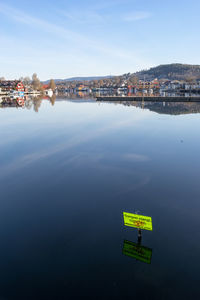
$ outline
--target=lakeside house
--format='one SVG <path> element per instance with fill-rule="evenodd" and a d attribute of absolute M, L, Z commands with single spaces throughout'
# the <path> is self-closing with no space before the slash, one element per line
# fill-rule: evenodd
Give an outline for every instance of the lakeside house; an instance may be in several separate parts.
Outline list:
<path fill-rule="evenodd" d="M 42 87 L 45 95 L 51 97 L 53 96 L 53 91 L 49 86 L 48 84 L 43 84 L 43 86 Z"/>
<path fill-rule="evenodd" d="M 24 92 L 25 89 L 23 83 L 21 81 L 17 80 L 2 80 L 4 81 L 0 81 L 0 89 L 2 93 L 5 92 L 17 91 L 18 92 Z"/>

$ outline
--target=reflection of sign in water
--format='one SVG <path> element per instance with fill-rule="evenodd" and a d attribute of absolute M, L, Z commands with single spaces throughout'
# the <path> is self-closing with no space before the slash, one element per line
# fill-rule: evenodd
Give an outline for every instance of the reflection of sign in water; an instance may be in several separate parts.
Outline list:
<path fill-rule="evenodd" d="M 124 224 L 125 226 L 129 226 L 131 227 L 143 229 L 152 231 L 153 230 L 152 225 L 152 221 L 151 217 L 144 216 L 140 215 L 134 214 L 123 212 L 124 220 Z"/>
<path fill-rule="evenodd" d="M 125 240 L 124 241 L 123 250 L 123 254 L 127 256 L 131 257 L 146 263 L 149 264 L 151 264 L 152 250 L 152 249 L 145 247 L 129 241 Z"/>

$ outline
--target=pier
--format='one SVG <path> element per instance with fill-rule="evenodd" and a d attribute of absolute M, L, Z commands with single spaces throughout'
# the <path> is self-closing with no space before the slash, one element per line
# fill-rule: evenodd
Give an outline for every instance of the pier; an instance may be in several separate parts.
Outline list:
<path fill-rule="evenodd" d="M 158 102 L 200 102 L 200 96 L 196 97 L 190 96 L 192 97 L 176 96 L 165 97 L 157 96 L 143 96 L 145 97 L 139 96 L 100 96 L 96 98 L 96 101 L 115 102 L 113 101 L 136 101 L 141 102 L 139 101 Z"/>

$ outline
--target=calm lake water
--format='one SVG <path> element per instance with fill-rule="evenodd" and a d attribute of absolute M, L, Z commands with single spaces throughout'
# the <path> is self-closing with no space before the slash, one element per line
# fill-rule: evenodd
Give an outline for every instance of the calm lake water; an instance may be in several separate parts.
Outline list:
<path fill-rule="evenodd" d="M 61 99 L 51 103 L 47 99 L 33 104 L 27 104 L 25 109 L 8 107 L 0 109 L 0 269 L 0 300 L 93 299 L 200 299 L 199 273 L 200 264 L 200 104 L 150 103 L 138 107 L 129 104 L 99 103 L 88 100 L 73 101 Z M 136 212 L 153 218 L 153 231 L 143 231 L 141 246 L 137 245 L 137 229 L 123 226 L 123 212 Z M 148 256 L 148 262 L 141 261 L 141 253 Z M 128 248 L 130 255 L 123 251 Z"/>

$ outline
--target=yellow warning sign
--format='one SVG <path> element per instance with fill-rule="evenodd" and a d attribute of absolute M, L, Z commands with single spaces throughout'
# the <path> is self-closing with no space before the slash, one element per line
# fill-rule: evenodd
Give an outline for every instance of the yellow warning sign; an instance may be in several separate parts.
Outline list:
<path fill-rule="evenodd" d="M 152 225 L 152 218 L 150 217 L 140 215 L 136 214 L 134 214 L 123 212 L 124 220 L 124 225 L 126 226 L 148 230 L 152 231 L 153 230 Z"/>

